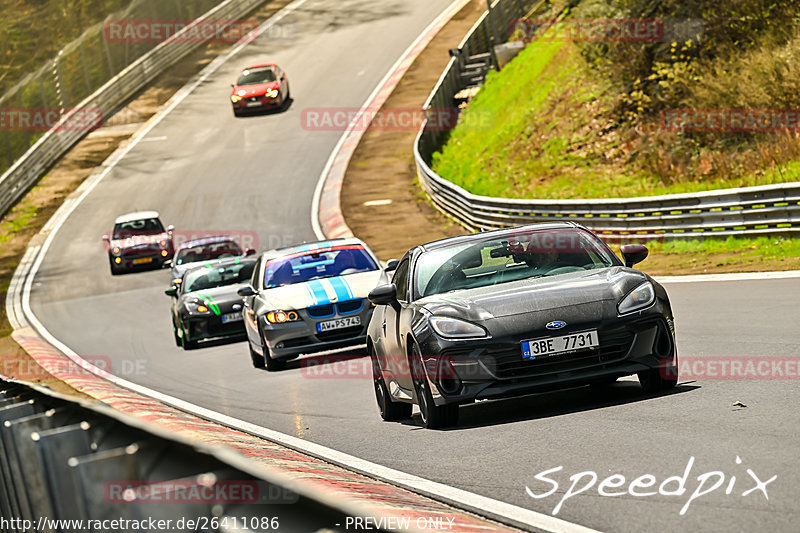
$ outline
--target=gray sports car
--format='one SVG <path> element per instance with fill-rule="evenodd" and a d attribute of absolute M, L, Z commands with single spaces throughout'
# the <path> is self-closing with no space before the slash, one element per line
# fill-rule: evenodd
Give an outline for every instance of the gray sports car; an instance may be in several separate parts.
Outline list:
<path fill-rule="evenodd" d="M 613 382 L 620 376 L 636 374 L 646 391 L 673 387 L 677 381 L 677 360 L 672 311 L 665 289 L 646 274 L 630 267 L 646 258 L 648 249 L 639 245 L 622 246 L 623 263 L 593 232 L 573 223 L 535 225 L 450 238 L 415 247 L 406 253 L 395 272 L 391 283 L 375 288 L 368 297 L 377 307 L 369 324 L 367 343 L 373 361 L 375 394 L 384 421 L 410 417 L 412 404 L 418 404 L 425 427 L 444 427 L 457 422 L 459 404 L 581 385 Z"/>

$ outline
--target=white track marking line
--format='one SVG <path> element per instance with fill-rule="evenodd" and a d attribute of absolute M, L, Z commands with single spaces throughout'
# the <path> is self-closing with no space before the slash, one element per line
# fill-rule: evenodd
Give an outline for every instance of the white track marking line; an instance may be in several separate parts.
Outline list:
<path fill-rule="evenodd" d="M 653 276 L 656 280 L 662 283 L 693 283 L 708 282 L 741 281 L 766 280 L 800 278 L 800 271 L 779 271 L 777 272 L 753 272 L 737 273 L 715 274 L 689 275 L 681 276 Z"/>
<path fill-rule="evenodd" d="M 551 532 L 580 533 L 593 533 L 593 530 L 550 516 L 471 493 L 375 464 L 326 447 L 299 439 L 195 405 L 115 376 L 91 364 L 50 333 L 34 314 L 30 305 L 31 291 L 35 277 L 55 237 L 68 217 L 109 172 L 161 121 L 215 71 L 251 41 L 241 42 L 226 54 L 218 57 L 203 70 L 195 82 L 180 89 L 167 103 L 165 108 L 147 122 L 144 128 L 136 133 L 127 146 L 114 152 L 103 170 L 89 177 L 76 191 L 79 195 L 65 201 L 43 228 L 42 233 L 49 233 L 41 247 L 26 251 L 26 256 L 36 256 L 32 265 L 21 263 L 16 272 L 17 282 L 9 291 L 6 305 L 9 310 L 9 299 L 13 308 L 21 293 L 22 314 L 29 324 L 47 341 L 84 369 L 117 385 L 160 401 L 187 412 L 266 439 L 341 466 L 428 496 L 502 522 L 526 528 L 531 527 Z M 309 0 L 300 0 L 286 7 L 259 27 L 258 35 Z M 373 93 L 365 107 L 371 102 L 408 53 L 421 40 L 421 35 L 399 59 Z M 344 134 L 326 167 L 329 168 L 345 139 Z M 316 233 L 321 230 L 316 216 L 312 215 Z M 319 195 L 315 192 L 316 206 L 312 213 L 318 212 Z"/>

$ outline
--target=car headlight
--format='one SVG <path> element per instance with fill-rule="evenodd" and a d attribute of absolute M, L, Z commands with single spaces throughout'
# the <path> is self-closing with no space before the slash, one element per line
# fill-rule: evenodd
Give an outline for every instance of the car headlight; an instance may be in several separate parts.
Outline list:
<path fill-rule="evenodd" d="M 482 327 L 473 323 L 458 319 L 446 317 L 431 317 L 429 321 L 434 331 L 443 338 L 456 338 L 460 339 L 469 338 L 483 338 L 488 336 L 487 331 Z"/>
<path fill-rule="evenodd" d="M 243 97 L 233 94 L 235 95 L 231 95 L 231 99 L 232 103 L 236 103 L 243 99 L 241 98 Z"/>
<path fill-rule="evenodd" d="M 160 243 L 159 243 L 162 248 L 166 248 L 167 246 L 167 240 L 161 240 Z"/>
<path fill-rule="evenodd" d="M 190 301 L 185 302 L 185 307 L 190 313 L 199 314 L 205 314 L 209 313 L 209 307 L 203 303 L 199 301 Z"/>
<path fill-rule="evenodd" d="M 286 312 L 282 311 L 275 311 L 267 313 L 266 317 L 268 321 L 273 324 L 280 324 L 290 322 L 298 321 L 300 318 L 298 313 L 294 311 L 290 311 Z"/>
<path fill-rule="evenodd" d="M 620 315 L 628 314 L 649 307 L 655 300 L 655 291 L 653 285 L 648 281 L 638 286 L 621 300 L 618 305 L 618 311 Z"/>
<path fill-rule="evenodd" d="M 118 247 L 114 247 L 112 250 L 112 254 L 117 255 L 120 253 L 120 248 Z"/>
<path fill-rule="evenodd" d="M 266 97 L 270 98 L 274 98 L 278 96 L 279 92 L 277 89 L 272 89 L 274 90 L 271 90 L 266 93 Z"/>

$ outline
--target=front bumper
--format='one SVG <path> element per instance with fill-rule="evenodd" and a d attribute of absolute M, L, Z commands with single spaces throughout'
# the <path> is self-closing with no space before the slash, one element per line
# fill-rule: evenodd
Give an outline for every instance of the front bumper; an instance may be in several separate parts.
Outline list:
<path fill-rule="evenodd" d="M 436 390 L 434 398 L 437 404 L 462 403 L 477 399 L 491 399 L 559 389 L 599 382 L 609 378 L 635 374 L 673 361 L 676 356 L 674 337 L 671 326 L 662 314 L 619 319 L 609 324 L 597 325 L 584 324 L 575 327 L 575 331 L 597 329 L 600 343 L 598 348 L 577 351 L 526 361 L 522 355 L 522 340 L 559 334 L 552 332 L 537 332 L 523 338 L 489 339 L 485 341 L 459 342 L 447 342 L 431 336 L 421 348 L 423 354 L 439 354 L 432 356 L 424 356 L 429 379 Z"/>
<path fill-rule="evenodd" d="M 312 353 L 362 344 L 366 343 L 366 330 L 374 307 L 364 298 L 359 308 L 353 311 L 354 305 L 345 310 L 344 306 L 351 302 L 341 302 L 297 311 L 301 320 L 282 324 L 271 324 L 262 316 L 260 320 L 265 339 L 269 346 L 273 359 L 290 359 L 302 354 Z M 360 317 L 361 325 L 324 332 L 318 332 L 317 323 L 348 317 Z"/>
<path fill-rule="evenodd" d="M 247 113 L 255 113 L 266 110 L 278 108 L 281 103 L 279 97 L 269 98 L 262 96 L 256 97 L 247 97 L 232 104 L 234 111 L 240 114 Z M 248 103 L 257 105 L 247 106 Z"/>
<path fill-rule="evenodd" d="M 246 332 L 243 320 L 234 321 L 223 323 L 221 315 L 205 316 L 200 316 L 192 315 L 183 319 L 184 327 L 183 334 L 186 340 L 191 342 L 194 341 L 245 336 Z"/>
<path fill-rule="evenodd" d="M 151 252 L 121 255 L 119 256 L 109 255 L 109 260 L 116 268 L 129 269 L 144 269 L 162 266 L 164 262 L 171 258 L 170 254 L 162 257 L 161 250 Z M 120 263 L 115 262 L 116 257 L 121 259 Z"/>

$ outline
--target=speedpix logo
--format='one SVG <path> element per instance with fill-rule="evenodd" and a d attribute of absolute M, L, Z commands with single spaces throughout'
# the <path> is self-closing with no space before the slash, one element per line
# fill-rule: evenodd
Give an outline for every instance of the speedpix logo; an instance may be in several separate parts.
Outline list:
<path fill-rule="evenodd" d="M 765 501 L 769 500 L 768 486 L 778 478 L 777 474 L 770 477 L 758 474 L 751 468 L 743 465 L 743 460 L 737 456 L 734 461 L 736 474 L 729 475 L 720 470 L 702 473 L 694 477 L 693 472 L 696 457 L 691 456 L 681 475 L 668 476 L 660 480 L 655 475 L 649 474 L 640 475 L 629 481 L 623 474 L 615 473 L 600 480 L 597 473 L 593 471 L 584 471 L 569 476 L 569 487 L 552 510 L 552 515 L 557 515 L 569 499 L 580 494 L 588 494 L 591 490 L 604 497 L 633 497 L 637 498 L 658 496 L 680 498 L 684 503 L 679 512 L 681 516 L 685 515 L 693 502 L 713 493 L 722 494 L 732 497 L 753 499 L 762 496 Z M 563 465 L 540 472 L 534 476 L 537 484 L 525 487 L 525 491 L 531 498 L 538 499 L 548 498 L 560 491 L 559 474 L 563 469 Z"/>

